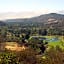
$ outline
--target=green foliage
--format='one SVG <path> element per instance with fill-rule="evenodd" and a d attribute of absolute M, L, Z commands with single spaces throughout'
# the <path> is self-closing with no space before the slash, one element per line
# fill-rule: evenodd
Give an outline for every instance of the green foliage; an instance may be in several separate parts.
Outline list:
<path fill-rule="evenodd" d="M 64 50 L 63 52 L 61 48 L 59 48 L 59 47 L 58 45 L 56 49 L 53 47 L 52 46 L 48 52 L 45 52 L 44 56 L 43 55 L 41 59 L 40 57 L 40 64 L 63 64 L 64 62 Z M 45 58 L 43 57 L 45 56 Z"/>
<path fill-rule="evenodd" d="M 0 64 L 37 64 L 36 52 L 35 54 L 34 50 L 30 49 L 27 49 L 27 50 L 20 52 L 7 52 L 9 51 L 1 52 L 0 55 Z"/>
<path fill-rule="evenodd" d="M 4 51 L 6 52 L 0 52 L 0 64 L 63 64 L 64 62 L 64 51 L 58 46 L 57 45 L 55 49 L 53 46 L 52 46 L 49 51 L 44 52 L 44 54 L 42 55 L 38 55 L 38 53 L 32 49 L 28 49 L 24 51 L 18 52 Z"/>
<path fill-rule="evenodd" d="M 0 64 L 13 64 L 17 63 L 16 55 L 13 53 L 6 52 L 2 52 L 1 54 L 0 52 Z"/>

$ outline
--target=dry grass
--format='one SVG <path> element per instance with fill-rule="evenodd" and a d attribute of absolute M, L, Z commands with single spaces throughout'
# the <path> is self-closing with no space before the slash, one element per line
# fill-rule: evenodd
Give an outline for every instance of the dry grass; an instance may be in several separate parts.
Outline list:
<path fill-rule="evenodd" d="M 7 42 L 5 43 L 0 43 L 1 47 L 0 45 L 0 50 L 4 50 L 7 49 L 5 50 L 16 51 L 25 51 L 23 50 L 27 49 L 27 47 L 23 45 L 21 46 L 19 46 L 21 45 L 15 42 Z"/>

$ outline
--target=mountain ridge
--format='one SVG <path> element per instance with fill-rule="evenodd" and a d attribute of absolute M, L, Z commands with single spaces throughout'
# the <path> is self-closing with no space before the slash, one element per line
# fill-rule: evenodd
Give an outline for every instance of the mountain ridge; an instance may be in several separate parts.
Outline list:
<path fill-rule="evenodd" d="M 3 22 L 6 23 L 8 25 L 12 24 L 10 25 L 18 24 L 20 25 L 25 24 L 23 25 L 30 24 L 28 25 L 33 24 L 37 24 L 38 25 L 39 24 L 43 26 L 41 27 L 47 27 L 47 28 L 52 26 L 56 28 L 57 28 L 57 27 L 61 29 L 64 28 L 64 15 L 55 13 L 49 13 L 51 14 L 46 14 L 34 17 L 30 18 L 24 18 L 12 19 L 8 19 Z"/>
<path fill-rule="evenodd" d="M 63 19 L 64 17 L 64 15 L 55 13 L 52 13 L 48 14 L 44 14 L 37 16 L 29 18 L 22 18 L 12 19 L 8 19 L 4 21 L 11 22 L 25 22 L 23 21 L 27 22 L 25 21 L 32 21 L 30 22 L 34 21 L 33 22 L 37 21 L 38 22 L 43 22 L 41 21 L 45 22 L 50 18 L 59 19 Z"/>

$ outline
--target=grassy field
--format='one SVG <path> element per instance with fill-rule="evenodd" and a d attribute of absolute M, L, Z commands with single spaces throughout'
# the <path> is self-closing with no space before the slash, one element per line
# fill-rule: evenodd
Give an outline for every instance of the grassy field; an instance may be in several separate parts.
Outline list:
<path fill-rule="evenodd" d="M 49 40 L 54 39 L 52 38 L 57 38 L 59 40 L 55 41 L 48 41 L 48 46 L 52 46 L 57 47 L 55 46 L 60 46 L 60 48 L 64 49 L 64 36 L 59 36 L 55 35 L 57 36 L 34 36 L 37 37 L 44 37 L 48 39 Z M 32 38 L 31 36 L 30 39 Z"/>
<path fill-rule="evenodd" d="M 48 43 L 49 46 L 55 46 L 53 47 L 60 46 L 60 48 L 64 49 L 64 36 L 44 36 L 49 39 L 56 38 L 58 38 L 58 41 L 53 41 Z"/>

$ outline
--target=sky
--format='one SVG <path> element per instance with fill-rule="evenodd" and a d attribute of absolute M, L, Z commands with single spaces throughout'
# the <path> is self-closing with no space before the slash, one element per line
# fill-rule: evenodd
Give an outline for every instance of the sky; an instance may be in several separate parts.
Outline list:
<path fill-rule="evenodd" d="M 59 13 L 64 13 L 64 0 L 0 0 L 0 20 L 2 18 L 3 19 L 16 17 L 17 19 L 17 15 L 19 17 L 25 17 L 26 15 L 26 17 L 36 16 L 40 14 L 44 14 L 53 12 L 56 13 L 56 12 Z M 29 16 L 27 16 L 27 15 L 28 15 Z"/>

